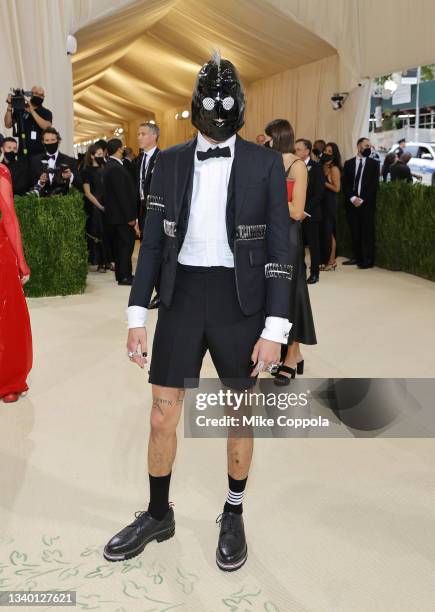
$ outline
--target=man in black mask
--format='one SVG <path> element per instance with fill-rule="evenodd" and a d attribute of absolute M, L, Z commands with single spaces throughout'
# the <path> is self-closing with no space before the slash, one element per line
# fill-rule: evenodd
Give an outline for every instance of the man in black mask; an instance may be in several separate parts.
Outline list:
<path fill-rule="evenodd" d="M 148 455 L 150 498 L 148 509 L 138 513 L 136 520 L 113 537 L 104 548 L 104 557 L 110 561 L 127 559 L 140 553 L 151 540 L 163 541 L 173 536 L 175 530 L 174 511 L 169 505 L 169 486 L 176 449 L 176 429 L 181 413 L 185 387 L 197 388 L 204 354 L 208 349 L 222 385 L 239 391 L 253 387 L 260 371 L 272 369 L 280 360 L 281 343 L 286 343 L 290 326 L 288 319 L 292 270 L 289 249 L 289 218 L 285 177 L 282 156 L 274 151 L 244 140 L 236 134 L 244 122 L 245 97 L 235 66 L 217 54 L 199 71 L 192 99 L 192 123 L 200 131 L 195 139 L 161 152 L 156 160 L 147 205 L 143 239 L 128 308 L 129 331 L 127 345 L 129 360 L 143 368 L 146 362 L 147 340 L 145 325 L 147 308 L 160 266 L 160 303 L 149 376 L 153 397 Z M 235 571 L 245 563 L 247 556 L 242 510 L 242 501 L 253 450 L 253 438 L 229 437 L 227 454 L 229 491 L 219 522 L 221 530 L 215 559 L 220 569 Z"/>
<path fill-rule="evenodd" d="M 343 265 L 356 265 L 362 269 L 373 268 L 375 255 L 375 222 L 376 202 L 380 173 L 379 162 L 370 157 L 371 153 L 371 144 L 369 138 L 363 137 L 357 140 L 357 155 L 345 162 L 343 172 L 343 189 L 346 214 L 351 233 L 353 256 L 349 259 L 343 262 Z"/>
<path fill-rule="evenodd" d="M 60 152 L 59 147 L 61 140 L 60 135 L 55 128 L 51 127 L 42 132 L 42 139 L 43 147 L 45 152 L 32 158 L 31 163 L 31 173 L 32 183 L 41 196 L 47 196 L 56 194 L 65 195 L 73 184 L 79 190 L 82 185 L 80 177 L 77 171 L 75 159 Z"/>
<path fill-rule="evenodd" d="M 30 158 L 43 152 L 42 137 L 42 131 L 52 125 L 52 115 L 51 111 L 43 106 L 45 96 L 45 92 L 43 88 L 39 86 L 33 86 L 31 91 L 32 93 L 30 99 L 26 98 L 26 105 L 24 110 L 14 110 L 12 107 L 12 100 L 10 94 L 7 99 L 7 108 L 4 119 L 5 127 L 10 128 L 14 127 L 14 136 L 19 137 L 19 145 L 18 156 L 21 158 Z"/>
<path fill-rule="evenodd" d="M 18 148 L 16 140 L 11 137 L 5 137 L 1 145 L 1 152 L 3 155 L 2 163 L 6 165 L 11 173 L 14 195 L 22 195 L 26 193 L 30 187 L 29 167 L 27 161 L 28 160 L 18 159 L 17 152 Z"/>

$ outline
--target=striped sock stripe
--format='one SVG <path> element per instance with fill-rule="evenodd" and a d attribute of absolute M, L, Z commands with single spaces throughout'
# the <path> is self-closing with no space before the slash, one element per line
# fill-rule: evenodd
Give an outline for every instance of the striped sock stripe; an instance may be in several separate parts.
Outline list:
<path fill-rule="evenodd" d="M 226 502 L 232 505 L 239 505 L 241 504 L 243 499 L 244 491 L 240 492 L 234 492 L 230 490 L 229 489 Z"/>

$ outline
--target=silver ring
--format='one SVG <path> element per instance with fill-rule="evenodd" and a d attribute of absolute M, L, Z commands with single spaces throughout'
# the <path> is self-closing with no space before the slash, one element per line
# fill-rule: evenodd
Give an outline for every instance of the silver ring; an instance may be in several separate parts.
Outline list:
<path fill-rule="evenodd" d="M 138 356 L 141 354 L 137 352 L 139 351 L 135 351 L 133 352 L 129 351 L 128 354 L 128 356 L 130 359 L 136 356 Z"/>
<path fill-rule="evenodd" d="M 279 365 L 279 364 L 274 363 L 270 363 L 267 367 L 266 370 L 271 374 L 275 372 Z"/>

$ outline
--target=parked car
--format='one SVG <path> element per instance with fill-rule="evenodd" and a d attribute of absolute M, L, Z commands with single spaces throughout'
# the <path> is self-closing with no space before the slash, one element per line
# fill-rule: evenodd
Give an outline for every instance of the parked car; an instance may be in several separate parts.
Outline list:
<path fill-rule="evenodd" d="M 408 163 L 412 173 L 419 174 L 422 176 L 422 183 L 435 187 L 435 143 L 417 142 L 407 142 L 404 151 L 409 153 L 413 156 Z M 397 151 L 398 145 L 396 144 L 391 148 L 389 152 Z"/>

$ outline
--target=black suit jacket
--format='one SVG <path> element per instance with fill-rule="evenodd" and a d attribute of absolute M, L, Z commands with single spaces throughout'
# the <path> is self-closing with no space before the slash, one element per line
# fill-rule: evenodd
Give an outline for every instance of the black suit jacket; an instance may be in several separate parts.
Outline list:
<path fill-rule="evenodd" d="M 3 161 L 4 165 L 8 168 L 11 174 L 13 187 L 13 195 L 23 195 L 34 185 L 31 185 L 28 159 L 19 159 L 11 163 L 7 164 Z"/>
<path fill-rule="evenodd" d="M 59 152 L 56 161 L 56 166 L 60 166 L 62 164 L 68 165 L 74 176 L 72 185 L 78 189 L 82 189 L 82 183 L 79 171 L 77 169 L 77 163 L 75 159 L 63 153 Z M 30 169 L 32 183 L 34 187 L 45 170 L 45 165 L 41 162 L 44 160 L 48 160 L 47 154 L 43 153 L 31 158 Z M 46 186 L 46 191 L 50 191 L 49 185 Z"/>
<path fill-rule="evenodd" d="M 160 150 L 159 148 L 156 148 L 148 163 L 146 174 L 144 178 L 143 183 L 144 198 L 145 200 L 150 192 L 150 187 L 156 160 Z M 140 170 L 143 158 L 143 153 L 138 157 L 136 169 L 137 172 L 136 181 L 138 192 L 139 200 L 140 198 Z"/>
<path fill-rule="evenodd" d="M 303 222 L 305 223 L 316 222 L 320 222 L 321 218 L 321 204 L 324 193 L 325 176 L 321 164 L 312 160 L 307 163 L 308 176 L 307 191 L 305 207 L 305 211 L 311 215 L 311 217 L 306 217 Z"/>
<path fill-rule="evenodd" d="M 133 161 L 127 158 L 123 158 L 122 162 L 124 166 L 127 170 L 133 182 L 135 183 L 136 179 L 136 162 L 134 159 Z"/>
<path fill-rule="evenodd" d="M 234 156 L 227 195 L 226 222 L 228 242 L 234 256 L 237 295 L 242 312 L 247 316 L 264 309 L 266 315 L 288 318 L 290 303 L 290 285 L 292 270 L 290 263 L 289 240 L 290 217 L 288 211 L 286 183 L 282 156 L 275 151 L 244 140 L 237 135 Z M 158 272 L 161 265 L 160 298 L 165 306 L 170 307 L 172 299 L 176 274 L 178 254 L 183 244 L 187 229 L 192 193 L 195 149 L 197 143 L 195 139 L 160 152 L 156 162 L 147 203 L 147 213 L 136 273 L 128 305 L 148 306 Z"/>
<path fill-rule="evenodd" d="M 372 207 L 376 207 L 376 198 L 379 185 L 380 171 L 379 162 L 369 157 L 366 160 L 362 174 L 360 198 L 364 200 L 363 204 Z M 356 157 L 345 161 L 343 172 L 343 190 L 345 197 L 345 207 L 354 207 L 349 198 L 357 195 L 354 190 L 354 185 L 356 170 Z"/>
<path fill-rule="evenodd" d="M 127 169 L 115 159 L 109 158 L 104 167 L 102 175 L 103 191 L 103 202 L 105 210 L 105 222 L 110 225 L 121 225 L 137 219 L 136 202 L 134 184 Z"/>

